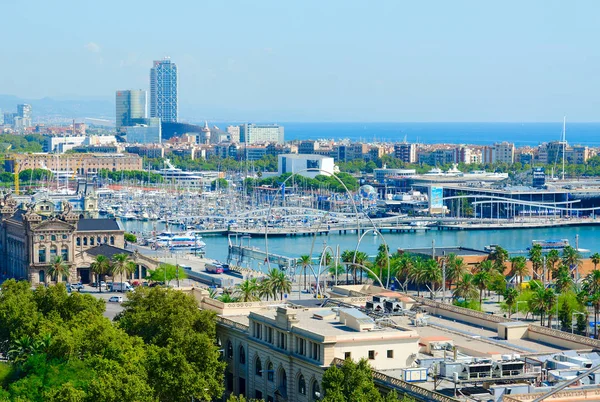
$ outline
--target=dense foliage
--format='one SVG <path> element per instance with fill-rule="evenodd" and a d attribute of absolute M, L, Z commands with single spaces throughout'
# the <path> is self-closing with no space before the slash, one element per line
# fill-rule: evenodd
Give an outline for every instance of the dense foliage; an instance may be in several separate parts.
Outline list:
<path fill-rule="evenodd" d="M 9 358 L 9 364 L 0 364 L 0 401 L 115 401 L 188 401 L 192 398 L 209 400 L 222 394 L 223 363 L 218 360 L 218 352 L 214 342 L 215 325 L 212 313 L 198 311 L 195 299 L 177 291 L 158 288 L 138 290 L 132 294 L 116 324 L 103 317 L 104 303 L 90 295 L 75 293 L 69 294 L 63 284 L 31 290 L 29 283 L 10 280 L 3 283 L 0 299 L 0 352 Z"/>
<path fill-rule="evenodd" d="M 415 401 L 412 398 L 406 397 L 399 399 L 395 392 L 390 392 L 384 396 L 378 391 L 374 384 L 370 366 L 364 358 L 357 363 L 350 359 L 346 359 L 341 367 L 331 366 L 324 372 L 322 384 L 324 394 L 323 401 L 328 402 L 392 402 L 396 401 L 409 402 Z"/>
<path fill-rule="evenodd" d="M 163 182 L 163 177 L 159 174 L 146 171 L 128 170 L 117 171 L 113 171 L 106 169 L 101 169 L 98 173 L 98 177 L 110 179 L 115 182 L 119 182 L 125 180 L 135 180 L 141 183 L 159 183 Z"/>
<path fill-rule="evenodd" d="M 294 186 L 303 189 L 317 190 L 318 189 L 324 189 L 336 192 L 345 192 L 344 185 L 351 191 L 355 191 L 359 188 L 358 179 L 347 173 L 339 173 L 334 176 L 317 175 L 314 179 L 296 174 L 294 178 L 287 181 L 286 187 L 290 188 Z M 260 179 L 247 178 L 244 183 L 247 188 L 250 189 L 255 186 L 268 186 L 279 187 L 287 179 L 291 176 L 291 173 L 286 173 L 280 176 L 271 177 Z M 338 178 L 343 184 L 343 185 L 337 180 Z"/>
<path fill-rule="evenodd" d="M 10 147 L 8 149 L 9 152 L 21 152 L 19 153 L 30 152 L 32 153 L 37 152 L 42 152 L 45 139 L 42 135 L 38 134 L 19 135 L 11 134 L 0 134 L 0 144 L 5 144 Z"/>

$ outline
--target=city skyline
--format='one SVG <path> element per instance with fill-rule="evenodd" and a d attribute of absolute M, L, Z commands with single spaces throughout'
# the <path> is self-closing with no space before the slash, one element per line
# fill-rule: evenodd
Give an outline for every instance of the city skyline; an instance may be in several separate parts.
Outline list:
<path fill-rule="evenodd" d="M 414 122 L 493 121 L 556 121 L 566 114 L 570 121 L 598 121 L 600 79 L 595 73 L 600 67 L 600 57 L 594 52 L 597 29 L 593 18 L 600 6 L 592 1 L 582 1 L 569 6 L 557 1 L 507 2 L 497 6 L 471 1 L 446 2 L 434 1 L 427 5 L 386 1 L 370 4 L 359 2 L 306 2 L 284 5 L 268 0 L 252 6 L 239 1 L 229 5 L 181 3 L 156 14 L 153 6 L 137 7 L 136 2 L 124 4 L 108 1 L 94 19 L 72 18 L 87 13 L 85 6 L 77 3 L 52 6 L 35 0 L 26 11 L 15 3 L 4 5 L 4 10 L 15 17 L 6 21 L 0 29 L 6 38 L 17 29 L 22 35 L 6 44 L 3 55 L 12 62 L 0 66 L 0 91 L 27 99 L 50 97 L 62 99 L 110 99 L 118 88 L 148 88 L 148 65 L 168 55 L 180 66 L 179 108 L 184 118 L 247 121 L 410 121 Z M 136 15 L 136 19 L 116 35 L 104 23 L 118 3 L 121 15 Z M 190 28 L 196 20 L 202 14 L 203 32 L 209 33 L 197 41 Z M 169 30 L 155 29 L 169 21 Z M 44 68 L 34 61 L 43 57 Z M 128 37 L 127 45 L 122 42 L 123 34 Z"/>

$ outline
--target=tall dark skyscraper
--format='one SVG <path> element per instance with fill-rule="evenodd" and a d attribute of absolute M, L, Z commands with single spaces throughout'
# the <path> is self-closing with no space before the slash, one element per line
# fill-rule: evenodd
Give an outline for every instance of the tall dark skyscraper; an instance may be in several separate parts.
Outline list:
<path fill-rule="evenodd" d="M 178 118 L 178 99 L 177 92 L 178 88 L 177 79 L 177 68 L 176 64 L 171 62 L 170 58 L 166 58 L 160 61 L 155 61 L 150 73 L 150 117 L 155 117 L 159 118 L 164 122 L 177 122 Z"/>

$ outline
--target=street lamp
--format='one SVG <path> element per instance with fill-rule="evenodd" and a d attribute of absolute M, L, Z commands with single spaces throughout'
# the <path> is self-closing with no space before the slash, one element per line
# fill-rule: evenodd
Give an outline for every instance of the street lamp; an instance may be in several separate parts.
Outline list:
<path fill-rule="evenodd" d="M 517 321 L 519 321 L 519 316 L 518 318 L 519 310 L 519 304 L 522 303 L 527 303 L 527 301 L 517 301 Z"/>
<path fill-rule="evenodd" d="M 586 313 L 581 312 L 577 311 L 573 311 L 575 312 L 572 312 L 572 321 L 575 315 L 583 315 L 585 318 L 586 314 Z M 574 323 L 571 323 L 571 330 L 572 334 L 574 333 L 573 324 Z"/>

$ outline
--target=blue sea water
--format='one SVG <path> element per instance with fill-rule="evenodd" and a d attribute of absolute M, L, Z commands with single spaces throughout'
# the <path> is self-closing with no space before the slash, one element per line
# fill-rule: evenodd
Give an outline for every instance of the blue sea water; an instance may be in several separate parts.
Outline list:
<path fill-rule="evenodd" d="M 401 141 L 406 137 L 407 142 L 416 142 L 429 144 L 436 143 L 469 144 L 485 145 L 500 141 L 512 142 L 517 146 L 535 146 L 541 143 L 560 140 L 562 133 L 562 121 L 546 123 L 299 123 L 293 122 L 279 123 L 285 127 L 285 141 L 293 140 L 316 139 L 349 139 L 353 141 L 381 141 L 396 142 Z M 600 146 L 600 123 L 567 123 L 566 129 L 567 141 L 571 144 L 578 144 L 592 146 Z"/>

